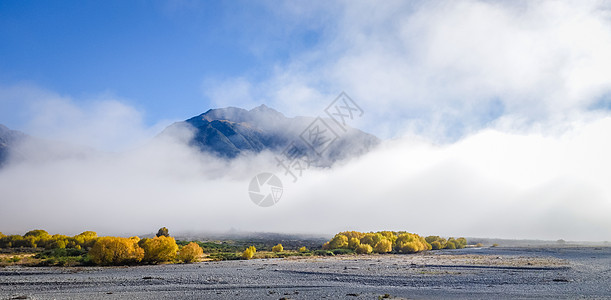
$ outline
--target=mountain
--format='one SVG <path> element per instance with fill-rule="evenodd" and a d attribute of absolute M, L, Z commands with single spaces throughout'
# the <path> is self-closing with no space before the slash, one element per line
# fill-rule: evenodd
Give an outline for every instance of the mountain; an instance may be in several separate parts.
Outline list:
<path fill-rule="evenodd" d="M 174 123 L 164 130 L 160 135 L 171 135 L 177 128 L 186 126 L 192 128 L 194 134 L 189 143 L 203 152 L 210 153 L 220 157 L 232 159 L 246 153 L 258 153 L 265 150 L 269 150 L 281 156 L 296 155 L 316 159 L 316 165 L 323 166 L 328 166 L 339 160 L 364 154 L 381 142 L 377 137 L 354 128 L 342 127 L 332 119 L 326 118 L 297 117 L 289 118 L 274 109 L 262 105 L 250 110 L 233 107 L 217 109 L 211 109 L 204 113 L 181 122 Z"/>
<path fill-rule="evenodd" d="M 7 163 L 11 151 L 14 146 L 18 143 L 23 140 L 28 136 L 23 133 L 18 131 L 12 130 L 1 124 L 0 125 L 0 168 Z"/>
<path fill-rule="evenodd" d="M 12 130 L 0 124 L 0 168 L 7 166 L 9 162 L 17 164 L 27 161 L 33 163 L 41 163 L 69 159 L 81 159 L 95 154 L 99 154 L 100 152 L 90 148 L 78 145 L 75 145 L 61 141 L 43 139 L 43 138 L 34 137 L 16 130 Z"/>

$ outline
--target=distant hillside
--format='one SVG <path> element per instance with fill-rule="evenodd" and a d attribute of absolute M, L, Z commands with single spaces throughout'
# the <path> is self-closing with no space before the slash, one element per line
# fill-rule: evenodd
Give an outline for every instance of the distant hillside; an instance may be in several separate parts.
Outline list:
<path fill-rule="evenodd" d="M 1 124 L 0 125 L 0 167 L 4 166 L 8 161 L 10 153 L 11 155 L 11 150 L 17 143 L 21 141 L 28 136 L 23 133 L 18 131 L 12 130 Z"/>
<path fill-rule="evenodd" d="M 318 165 L 327 166 L 338 160 L 364 154 L 381 142 L 377 137 L 354 128 L 341 129 L 331 119 L 322 119 L 323 124 L 317 121 L 317 125 L 324 124 L 317 130 L 326 131 L 327 139 L 333 140 L 323 147 L 316 149 L 305 142 L 301 137 L 309 138 L 313 135 L 308 132 L 304 132 L 317 119 L 308 117 L 302 117 L 288 118 L 281 113 L 264 105 L 262 105 L 250 110 L 232 107 L 217 109 L 211 109 L 204 113 L 181 122 L 174 123 L 165 130 L 161 135 L 167 135 L 173 132 L 174 127 L 188 125 L 194 129 L 194 136 L 189 143 L 204 152 L 211 153 L 224 158 L 233 158 L 246 153 L 258 153 L 264 150 L 281 153 L 292 143 L 306 155 L 318 158 Z"/>

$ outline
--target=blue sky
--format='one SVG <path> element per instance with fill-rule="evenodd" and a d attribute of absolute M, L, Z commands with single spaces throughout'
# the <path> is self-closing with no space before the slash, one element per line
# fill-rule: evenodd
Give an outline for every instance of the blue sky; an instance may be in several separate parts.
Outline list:
<path fill-rule="evenodd" d="M 149 125 L 160 119 L 181 119 L 207 110 L 212 105 L 202 91 L 204 79 L 220 80 L 238 76 L 247 76 L 255 81 L 269 73 L 270 66 L 285 61 L 293 53 L 314 45 L 318 35 L 315 30 L 288 28 L 277 14 L 270 12 L 271 7 L 262 3 L 246 2 L 196 1 L 192 2 L 166 1 L 1 1 L 0 6 L 0 39 L 3 45 L 0 49 L 0 84 L 9 85 L 27 82 L 63 95 L 69 95 L 79 101 L 100 93 L 110 93 L 144 111 Z M 18 120 L 2 120 L 9 125 L 21 127 Z"/>
<path fill-rule="evenodd" d="M 578 5 L 569 1 L 516 2 L 472 1 L 387 1 L 382 4 L 370 1 L 293 2 L 287 1 L 65 1 L 60 2 L 2 1 L 0 7 L 0 123 L 32 134 L 58 138 L 49 132 L 65 130 L 70 126 L 51 130 L 55 125 L 34 117 L 43 106 L 50 119 L 71 119 L 61 111 L 52 111 L 49 98 L 59 101 L 78 111 L 79 120 L 102 113 L 93 109 L 101 102 L 118 102 L 138 120 L 140 129 L 150 137 L 173 121 L 182 120 L 215 107 L 236 106 L 249 109 L 264 103 L 290 116 L 300 115 L 317 116 L 343 90 L 366 111 L 366 117 L 352 124 L 386 139 L 415 134 L 442 143 L 454 142 L 485 128 L 529 128 L 533 126 L 556 127 L 556 120 L 595 110 L 606 110 L 611 88 L 611 76 L 609 7 L 605 3 L 586 1 Z"/>

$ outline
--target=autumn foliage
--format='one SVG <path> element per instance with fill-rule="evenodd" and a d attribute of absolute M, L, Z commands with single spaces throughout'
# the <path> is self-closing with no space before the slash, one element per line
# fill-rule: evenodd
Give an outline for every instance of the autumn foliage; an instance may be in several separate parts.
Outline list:
<path fill-rule="evenodd" d="M 133 239 L 117 237 L 102 237 L 98 239 L 89 252 L 90 259 L 97 265 L 121 265 L 139 263 L 143 258 L 145 253 L 143 249 L 138 246 L 137 242 Z"/>
<path fill-rule="evenodd" d="M 203 254 L 203 250 L 199 245 L 194 242 L 191 242 L 180 249 L 179 255 L 179 259 L 184 262 L 187 263 L 193 262 L 198 260 Z"/>
<path fill-rule="evenodd" d="M 251 259 L 253 258 L 255 253 L 256 253 L 256 248 L 253 246 L 249 246 L 242 254 L 242 258 L 247 259 Z"/>
<path fill-rule="evenodd" d="M 277 245 L 272 247 L 272 251 L 275 252 L 282 252 L 284 249 L 282 245 L 283 244 L 277 244 Z"/>
<path fill-rule="evenodd" d="M 175 259 L 178 251 L 178 246 L 174 238 L 161 235 L 162 236 L 157 236 L 151 239 L 147 238 L 141 240 L 137 243 L 144 251 L 143 261 L 151 263 L 155 263 L 166 262 L 171 261 Z"/>
<path fill-rule="evenodd" d="M 462 238 L 455 239 L 451 237 L 447 240 L 437 236 L 423 237 L 413 233 L 405 232 L 384 231 L 364 233 L 355 231 L 348 231 L 338 233 L 330 240 L 322 245 L 324 250 L 344 249 L 352 250 L 358 254 L 381 253 L 414 253 L 429 250 L 464 248 L 467 244 L 466 239 Z"/>

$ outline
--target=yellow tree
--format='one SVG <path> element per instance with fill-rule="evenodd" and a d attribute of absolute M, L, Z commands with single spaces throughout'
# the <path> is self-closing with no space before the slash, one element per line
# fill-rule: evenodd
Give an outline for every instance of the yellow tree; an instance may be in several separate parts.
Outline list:
<path fill-rule="evenodd" d="M 144 256 L 144 251 L 133 240 L 119 237 L 103 237 L 98 239 L 91 249 L 88 253 L 89 256 L 94 263 L 98 265 L 120 265 L 140 262 Z"/>
<path fill-rule="evenodd" d="M 379 233 L 367 233 L 360 239 L 360 243 L 363 244 L 368 244 L 375 248 L 375 245 L 379 243 L 380 241 L 384 239 L 384 237 Z"/>
<path fill-rule="evenodd" d="M 351 237 L 348 243 L 348 248 L 353 249 L 357 249 L 357 247 L 361 245 L 360 240 L 354 237 L 352 239 Z"/>
<path fill-rule="evenodd" d="M 368 244 L 360 244 L 356 249 L 356 253 L 359 254 L 370 254 L 373 250 L 373 248 Z"/>
<path fill-rule="evenodd" d="M 324 244 L 323 245 L 323 249 L 327 250 L 332 249 L 336 249 L 348 247 L 348 239 L 345 235 L 341 234 L 336 234 L 330 241 Z"/>
<path fill-rule="evenodd" d="M 404 233 L 399 235 L 396 241 L 395 248 L 398 252 L 407 253 L 413 253 L 428 250 L 432 248 L 430 244 L 426 241 L 426 239 L 416 234 L 408 233 Z"/>
<path fill-rule="evenodd" d="M 384 238 L 376 244 L 373 250 L 377 253 L 386 253 L 392 251 L 392 242 L 389 240 Z"/>
<path fill-rule="evenodd" d="M 256 252 L 256 248 L 253 246 L 249 246 L 242 254 L 242 258 L 246 259 L 250 259 L 253 258 Z"/>
<path fill-rule="evenodd" d="M 194 242 L 190 242 L 190 243 L 180 249 L 179 255 L 179 259 L 186 263 L 197 261 L 197 259 L 203 255 L 203 250 L 198 244 Z"/>
<path fill-rule="evenodd" d="M 144 256 L 143 260 L 147 262 L 154 263 L 164 262 L 171 261 L 175 259 L 178 251 L 178 245 L 173 237 L 157 236 L 151 239 L 142 239 L 138 244 L 143 248 L 144 252 Z"/>
<path fill-rule="evenodd" d="M 278 243 L 280 244 L 276 244 L 278 245 L 272 247 L 272 251 L 275 252 L 282 252 L 284 249 L 282 245 L 283 244 Z"/>

